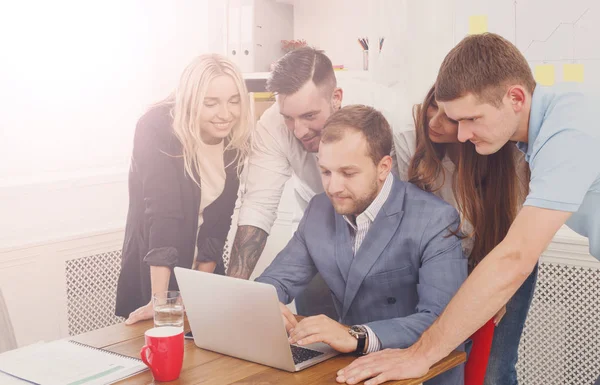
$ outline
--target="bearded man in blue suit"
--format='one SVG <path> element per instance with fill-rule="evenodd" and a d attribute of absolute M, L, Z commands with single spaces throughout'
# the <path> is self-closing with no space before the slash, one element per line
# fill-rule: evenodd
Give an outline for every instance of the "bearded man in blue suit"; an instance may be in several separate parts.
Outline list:
<path fill-rule="evenodd" d="M 406 348 L 412 345 L 441 313 L 467 276 L 467 262 L 458 236 L 459 216 L 452 206 L 411 184 L 400 181 L 391 174 L 392 133 L 388 123 L 381 113 L 368 106 L 353 105 L 340 109 L 328 119 L 322 134 L 318 157 L 325 192 L 312 198 L 295 235 L 257 280 L 275 286 L 281 304 L 282 315 L 292 343 L 303 345 L 321 341 L 344 353 L 368 354 L 385 348 Z M 330 289 L 339 320 L 333 320 L 324 315 L 308 317 L 298 323 L 286 306 L 305 288 L 318 271 Z M 426 384 L 463 385 L 463 365 L 430 380 Z"/>

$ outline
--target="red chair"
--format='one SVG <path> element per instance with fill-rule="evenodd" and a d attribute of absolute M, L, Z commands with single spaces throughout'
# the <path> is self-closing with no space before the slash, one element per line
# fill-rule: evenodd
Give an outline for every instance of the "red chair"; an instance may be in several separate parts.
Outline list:
<path fill-rule="evenodd" d="M 495 326 L 493 319 L 491 319 L 475 333 L 471 336 L 472 346 L 468 360 L 465 365 L 465 385 L 483 385 L 494 334 Z"/>

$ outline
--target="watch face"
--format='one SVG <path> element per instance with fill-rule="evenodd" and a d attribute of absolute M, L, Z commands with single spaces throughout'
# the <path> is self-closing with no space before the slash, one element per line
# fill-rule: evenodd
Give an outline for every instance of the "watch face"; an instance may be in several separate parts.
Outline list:
<path fill-rule="evenodd" d="M 349 331 L 354 337 L 358 338 L 359 336 L 361 337 L 366 335 L 366 328 L 360 325 L 355 325 L 351 327 Z"/>

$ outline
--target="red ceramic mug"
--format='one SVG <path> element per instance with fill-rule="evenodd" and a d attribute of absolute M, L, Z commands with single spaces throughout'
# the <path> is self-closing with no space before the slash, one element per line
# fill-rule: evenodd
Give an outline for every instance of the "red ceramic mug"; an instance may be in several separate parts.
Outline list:
<path fill-rule="evenodd" d="M 149 367 L 156 381 L 164 382 L 176 380 L 180 374 L 183 362 L 184 342 L 184 337 L 183 328 L 177 327 L 163 326 L 165 327 L 157 327 L 150 329 L 145 332 L 145 343 L 140 352 L 141 358 L 145 364 Z"/>

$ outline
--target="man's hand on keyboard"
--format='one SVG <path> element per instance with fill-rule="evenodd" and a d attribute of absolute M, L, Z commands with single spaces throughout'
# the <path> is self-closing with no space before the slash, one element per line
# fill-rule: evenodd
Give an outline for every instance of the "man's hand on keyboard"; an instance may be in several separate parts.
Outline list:
<path fill-rule="evenodd" d="M 322 342 L 327 344 L 336 350 L 343 353 L 349 353 L 355 351 L 358 343 L 356 338 L 349 334 L 349 327 L 341 324 L 324 315 L 319 315 L 302 319 L 291 332 L 289 340 L 290 344 L 297 344 L 301 346 L 317 342 Z"/>
<path fill-rule="evenodd" d="M 287 307 L 287 306 L 280 302 L 279 305 L 280 305 L 280 309 L 285 327 L 288 334 L 289 335 L 291 331 L 295 328 L 298 323 L 294 315 Z"/>

